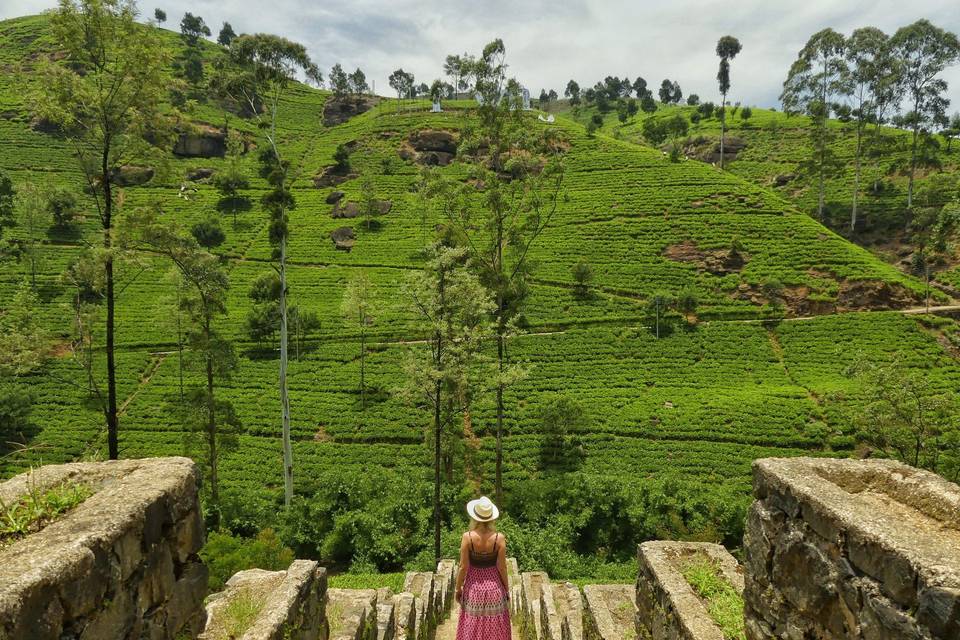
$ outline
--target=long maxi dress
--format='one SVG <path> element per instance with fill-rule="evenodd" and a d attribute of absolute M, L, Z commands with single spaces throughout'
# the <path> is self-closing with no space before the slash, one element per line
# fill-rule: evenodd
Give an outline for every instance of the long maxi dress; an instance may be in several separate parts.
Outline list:
<path fill-rule="evenodd" d="M 497 546 L 499 541 L 495 539 L 493 549 L 488 552 L 475 552 L 471 539 L 469 554 L 469 563 L 464 584 L 461 602 L 461 609 L 456 636 L 456 640 L 511 640 L 511 627 L 509 609 L 509 593 L 502 583 L 497 565 Z"/>

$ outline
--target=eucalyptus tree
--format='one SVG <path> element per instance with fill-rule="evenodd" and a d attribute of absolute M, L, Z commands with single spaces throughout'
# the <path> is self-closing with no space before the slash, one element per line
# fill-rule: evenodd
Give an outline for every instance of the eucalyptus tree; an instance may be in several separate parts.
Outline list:
<path fill-rule="evenodd" d="M 364 272 L 360 271 L 356 276 L 350 279 L 345 290 L 341 306 L 341 311 L 344 317 L 358 328 L 360 333 L 360 375 L 359 388 L 362 411 L 365 407 L 366 390 L 365 379 L 366 338 L 367 330 L 375 321 L 373 304 L 375 295 L 374 288 L 370 280 Z"/>
<path fill-rule="evenodd" d="M 847 44 L 843 35 L 827 27 L 816 33 L 809 39 L 790 68 L 781 97 L 784 109 L 789 112 L 805 111 L 814 121 L 813 134 L 814 152 L 812 164 L 818 176 L 818 217 L 822 221 L 825 202 L 825 177 L 829 164 L 829 136 L 828 123 L 831 104 L 834 98 L 848 95 L 851 89 L 849 69 L 844 56 Z"/>
<path fill-rule="evenodd" d="M 228 47 L 232 41 L 237 35 L 229 22 L 224 22 L 221 29 L 218 34 L 217 43 L 223 46 Z"/>
<path fill-rule="evenodd" d="M 348 76 L 350 90 L 354 95 L 358 108 L 361 103 L 363 95 L 369 90 L 369 86 L 367 82 L 365 73 L 358 67 L 357 69 Z"/>
<path fill-rule="evenodd" d="M 475 66 L 476 87 L 483 100 L 477 111 L 479 125 L 466 130 L 458 150 L 471 176 L 466 181 L 432 172 L 424 183 L 425 196 L 441 214 L 456 244 L 469 248 L 471 260 L 482 281 L 494 294 L 494 330 L 497 344 L 496 401 L 496 496 L 502 499 L 502 442 L 505 411 L 504 390 L 523 375 L 523 370 L 509 363 L 506 347 L 507 337 L 516 332 L 527 290 L 526 277 L 531 268 L 530 253 L 551 222 L 560 202 L 564 174 L 561 153 L 563 146 L 555 128 L 531 128 L 524 118 L 519 84 L 506 76 L 505 49 L 501 40 L 495 40 L 485 47 Z"/>
<path fill-rule="evenodd" d="M 328 85 L 336 98 L 344 98 L 350 93 L 350 83 L 348 75 L 343 69 L 340 63 L 336 63 L 332 67 L 328 77 Z"/>
<path fill-rule="evenodd" d="M 720 59 L 717 77 L 722 98 L 721 105 L 721 115 L 720 168 L 723 169 L 724 165 L 725 123 L 725 110 L 727 95 L 730 88 L 730 62 L 742 50 L 742 46 L 737 38 L 729 35 L 720 38 L 716 47 L 716 53 Z"/>
<path fill-rule="evenodd" d="M 873 91 L 883 86 L 879 79 L 887 74 L 892 65 L 889 54 L 889 37 L 879 29 L 872 27 L 864 27 L 854 31 L 848 40 L 845 55 L 849 65 L 855 124 L 855 172 L 850 223 L 850 232 L 855 230 L 858 214 L 859 195 L 862 170 L 861 164 L 864 146 L 863 142 L 865 128 L 870 121 L 880 119 L 877 113 L 877 97 Z"/>
<path fill-rule="evenodd" d="M 917 163 L 918 140 L 921 130 L 929 127 L 937 118 L 943 118 L 949 102 L 945 97 L 947 82 L 938 76 L 942 71 L 960 60 L 960 41 L 954 33 L 943 30 L 923 18 L 910 25 L 900 28 L 889 41 L 893 54 L 901 66 L 901 77 L 905 95 L 910 100 L 911 110 L 907 117 L 912 133 L 907 205 L 909 210 L 913 205 L 914 180 Z"/>
<path fill-rule="evenodd" d="M 443 67 L 444 72 L 453 82 L 455 97 L 462 91 L 467 89 L 468 85 L 466 79 L 472 75 L 472 67 L 476 61 L 474 56 L 465 53 L 462 55 L 448 55 L 445 60 Z"/>
<path fill-rule="evenodd" d="M 400 110 L 403 99 L 410 97 L 412 91 L 414 86 L 414 75 L 399 68 L 391 73 L 388 79 L 389 85 L 397 92 L 398 98 L 398 103 L 397 110 Z"/>
<path fill-rule="evenodd" d="M 483 342 L 489 338 L 491 331 L 489 317 L 494 305 L 491 295 L 471 269 L 467 250 L 438 245 L 431 247 L 431 256 L 422 272 L 413 274 L 403 287 L 403 296 L 426 339 L 426 349 L 411 349 L 404 363 L 405 383 L 399 390 L 401 396 L 413 405 L 428 408 L 432 415 L 432 433 L 427 439 L 433 446 L 434 484 L 433 511 L 435 560 L 439 562 L 441 551 L 441 462 L 445 429 L 450 441 L 456 417 L 467 409 L 475 388 L 485 376 L 477 370 L 484 365 L 479 352 Z"/>
<path fill-rule="evenodd" d="M 290 431 L 290 409 L 287 379 L 288 351 L 288 290 L 286 268 L 289 229 L 288 212 L 296 206 L 291 187 L 296 177 L 289 160 L 285 158 L 278 132 L 283 96 L 298 72 L 319 85 L 323 77 L 302 45 L 272 34 L 244 35 L 233 40 L 225 56 L 218 61 L 213 87 L 219 94 L 246 106 L 262 132 L 266 151 L 261 156 L 270 189 L 263 197 L 261 204 L 270 217 L 269 238 L 275 248 L 273 254 L 280 283 L 279 311 L 280 340 L 279 386 L 281 407 L 284 491 L 285 504 L 288 508 L 293 495 L 293 458 Z"/>
<path fill-rule="evenodd" d="M 564 92 L 564 96 L 569 99 L 570 105 L 575 106 L 580 103 L 580 96 L 581 90 L 579 85 L 575 80 L 571 79 L 567 84 Z"/>
<path fill-rule="evenodd" d="M 188 424 L 194 423 L 203 435 L 214 523 L 218 520 L 220 502 L 218 464 L 221 449 L 234 447 L 240 424 L 231 402 L 216 397 L 216 381 L 228 380 L 236 366 L 237 360 L 231 343 L 219 334 L 213 324 L 227 312 L 228 277 L 219 258 L 203 249 L 196 240 L 173 223 L 165 221 L 157 208 L 148 208 L 131 215 L 130 236 L 127 240 L 135 248 L 156 253 L 172 263 L 185 289 L 177 300 L 189 323 L 186 332 L 186 340 L 192 354 L 197 360 L 204 379 L 203 385 L 187 389 L 185 410 Z"/>
<path fill-rule="evenodd" d="M 91 195 L 102 227 L 102 250 L 99 263 L 104 270 L 105 334 L 107 400 L 104 404 L 109 458 L 118 458 L 118 417 L 115 348 L 115 318 L 114 231 L 117 202 L 117 180 L 123 165 L 147 162 L 150 157 L 165 154 L 160 148 L 170 142 L 169 120 L 162 111 L 161 104 L 170 84 L 166 71 L 172 58 L 160 31 L 138 23 L 136 5 L 130 0 L 62 0 L 50 17 L 55 47 L 66 55 L 59 60 L 41 64 L 34 110 L 38 116 L 58 125 L 77 158 L 87 190 Z"/>

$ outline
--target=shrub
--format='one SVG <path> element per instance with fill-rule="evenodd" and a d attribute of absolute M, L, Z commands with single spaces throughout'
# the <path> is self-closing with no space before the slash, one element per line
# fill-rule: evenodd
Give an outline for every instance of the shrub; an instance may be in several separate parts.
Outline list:
<path fill-rule="evenodd" d="M 227 580 L 237 572 L 252 568 L 258 568 L 266 570 L 275 570 L 286 569 L 295 558 L 292 550 L 283 545 L 273 529 L 263 529 L 255 538 L 239 537 L 225 531 L 215 531 L 210 533 L 200 555 L 209 568 L 209 577 L 208 584 L 211 591 L 222 590 Z"/>
<path fill-rule="evenodd" d="M 573 291 L 575 296 L 582 299 L 587 299 L 591 294 L 590 287 L 595 275 L 590 265 L 583 261 L 578 261 L 572 268 L 572 274 L 575 284 Z"/>
<path fill-rule="evenodd" d="M 191 233 L 200 245 L 206 248 L 211 248 L 216 247 L 223 243 L 225 239 L 225 235 L 217 220 L 209 219 L 195 224 L 191 229 Z"/>
<path fill-rule="evenodd" d="M 350 155 L 350 150 L 345 146 L 347 145 L 341 143 L 336 148 L 333 158 L 335 162 L 335 170 L 340 173 L 347 173 L 351 170 Z"/>
<path fill-rule="evenodd" d="M 53 225 L 57 228 L 64 229 L 72 226 L 82 220 L 76 196 L 74 192 L 60 187 L 56 187 L 50 193 L 47 199 L 47 208 L 53 219 Z"/>

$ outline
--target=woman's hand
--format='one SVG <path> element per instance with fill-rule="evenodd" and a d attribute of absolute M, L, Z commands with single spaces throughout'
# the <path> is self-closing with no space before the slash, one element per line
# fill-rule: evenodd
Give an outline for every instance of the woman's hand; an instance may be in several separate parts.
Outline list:
<path fill-rule="evenodd" d="M 462 603 L 462 597 L 463 595 L 462 588 L 460 588 L 455 591 L 455 599 L 458 604 Z"/>

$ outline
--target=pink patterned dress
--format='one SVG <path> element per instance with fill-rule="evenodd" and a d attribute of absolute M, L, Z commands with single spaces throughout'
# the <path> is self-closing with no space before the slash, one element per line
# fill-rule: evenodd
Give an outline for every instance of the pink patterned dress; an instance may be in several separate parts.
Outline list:
<path fill-rule="evenodd" d="M 472 540 L 469 555 L 469 563 L 464 583 L 460 615 L 456 636 L 456 640 L 511 640 L 511 626 L 509 614 L 509 593 L 502 583 L 497 565 L 498 551 L 496 538 L 492 550 L 488 552 L 474 552 Z"/>

